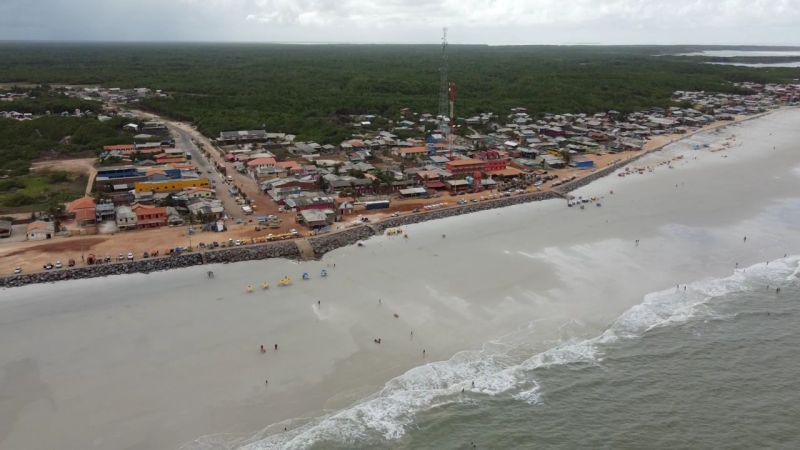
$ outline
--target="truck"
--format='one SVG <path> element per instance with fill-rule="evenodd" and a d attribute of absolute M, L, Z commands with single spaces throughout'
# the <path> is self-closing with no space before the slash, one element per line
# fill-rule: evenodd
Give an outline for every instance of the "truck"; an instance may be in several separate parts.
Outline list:
<path fill-rule="evenodd" d="M 248 205 L 242 205 L 241 208 L 243 212 L 245 215 L 249 215 L 253 214 L 253 209 Z"/>

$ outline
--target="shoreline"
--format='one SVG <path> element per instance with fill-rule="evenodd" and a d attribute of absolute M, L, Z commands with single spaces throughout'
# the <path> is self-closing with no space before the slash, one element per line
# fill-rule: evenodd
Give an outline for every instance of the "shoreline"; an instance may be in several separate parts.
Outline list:
<path fill-rule="evenodd" d="M 662 150 L 666 147 L 689 138 L 700 133 L 723 129 L 729 126 L 765 117 L 774 113 L 794 109 L 788 106 L 750 116 L 742 117 L 732 121 L 718 122 L 682 135 L 666 135 L 664 141 L 643 150 L 631 157 L 595 171 L 586 176 L 545 191 L 530 192 L 501 198 L 463 205 L 456 205 L 440 209 L 404 215 L 329 233 L 324 235 L 285 241 L 245 245 L 240 247 L 228 248 L 141 260 L 30 273 L 0 277 L 0 288 L 9 288 L 67 280 L 93 278 L 134 273 L 147 273 L 200 265 L 280 258 L 300 260 L 305 259 L 319 259 L 328 252 L 357 243 L 383 233 L 388 229 L 482 211 L 501 208 L 526 203 L 565 198 L 572 192 L 612 173 L 646 156 Z M 298 241 L 306 241 L 307 245 L 298 245 Z M 308 244 L 314 255 L 308 252 Z"/>

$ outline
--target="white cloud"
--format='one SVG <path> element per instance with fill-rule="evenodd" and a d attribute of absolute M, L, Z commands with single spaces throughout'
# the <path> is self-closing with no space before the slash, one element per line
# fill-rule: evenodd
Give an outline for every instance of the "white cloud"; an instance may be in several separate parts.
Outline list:
<path fill-rule="evenodd" d="M 508 43 L 523 44 L 572 42 L 619 43 L 800 43 L 800 0 L 113 0 L 73 0 L 67 3 L 60 0 L 0 0 L 0 39 L 72 38 L 97 39 L 195 40 L 308 41 L 435 42 L 441 26 L 450 26 L 453 43 Z"/>

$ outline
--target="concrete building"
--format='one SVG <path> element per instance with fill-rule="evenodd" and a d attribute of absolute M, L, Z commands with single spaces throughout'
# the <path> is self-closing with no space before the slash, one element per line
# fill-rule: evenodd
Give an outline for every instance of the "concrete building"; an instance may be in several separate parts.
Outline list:
<path fill-rule="evenodd" d="M 37 220 L 28 224 L 26 232 L 28 240 L 43 240 L 52 239 L 55 234 L 55 224 L 52 222 L 48 222 Z"/>
<path fill-rule="evenodd" d="M 132 211 L 136 214 L 137 220 L 137 229 L 156 228 L 166 226 L 168 218 L 166 209 L 167 208 L 137 204 L 132 207 Z"/>
<path fill-rule="evenodd" d="M 97 204 L 95 213 L 96 217 L 96 222 L 98 223 L 109 220 L 115 220 L 115 208 L 113 203 L 109 202 L 105 202 Z"/>
<path fill-rule="evenodd" d="M 476 172 L 482 172 L 485 168 L 485 162 L 477 159 L 462 159 L 458 160 L 454 160 L 447 163 L 447 170 L 455 176 L 455 177 L 471 175 Z"/>
<path fill-rule="evenodd" d="M 128 230 L 137 228 L 137 215 L 133 211 L 131 207 L 126 205 L 116 207 L 116 222 L 118 230 Z"/>
<path fill-rule="evenodd" d="M 83 197 L 68 204 L 66 208 L 69 215 L 73 216 L 78 226 L 83 227 L 93 225 L 96 223 L 96 204 L 94 199 L 90 197 Z"/>

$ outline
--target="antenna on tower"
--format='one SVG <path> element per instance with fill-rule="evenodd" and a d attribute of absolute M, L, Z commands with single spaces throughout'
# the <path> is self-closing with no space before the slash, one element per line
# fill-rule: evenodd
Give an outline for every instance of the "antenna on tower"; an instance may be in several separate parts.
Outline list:
<path fill-rule="evenodd" d="M 447 33 L 448 29 L 443 27 L 442 44 L 442 53 L 441 57 L 440 74 L 439 107 L 438 113 L 443 122 L 449 115 L 449 95 L 448 72 L 448 64 L 447 49 L 448 45 L 447 40 Z"/>

